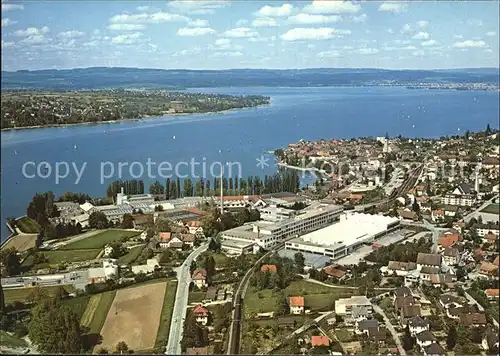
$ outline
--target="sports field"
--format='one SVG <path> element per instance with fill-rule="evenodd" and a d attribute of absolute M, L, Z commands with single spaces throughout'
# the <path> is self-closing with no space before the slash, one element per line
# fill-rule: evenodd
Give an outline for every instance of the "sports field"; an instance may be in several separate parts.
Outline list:
<path fill-rule="evenodd" d="M 102 339 L 102 343 L 98 346 L 109 350 L 113 350 L 118 342 L 123 341 L 128 345 L 129 349 L 136 351 L 152 350 L 155 346 L 156 338 L 161 316 L 167 282 L 147 284 L 139 287 L 128 288 L 117 291 L 116 296 L 109 310 L 105 321 L 101 331 Z"/>

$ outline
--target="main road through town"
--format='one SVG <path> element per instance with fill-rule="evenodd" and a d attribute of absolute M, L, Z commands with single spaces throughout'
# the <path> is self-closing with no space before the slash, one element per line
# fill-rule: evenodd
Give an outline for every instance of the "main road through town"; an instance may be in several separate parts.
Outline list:
<path fill-rule="evenodd" d="M 202 253 L 207 250 L 210 241 L 207 241 L 191 253 L 180 267 L 176 270 L 178 283 L 177 286 L 176 296 L 172 314 L 172 318 L 168 340 L 165 353 L 166 354 L 175 355 L 173 354 L 181 355 L 181 347 L 180 343 L 182 339 L 183 331 L 183 326 L 186 315 L 186 311 L 188 302 L 189 286 L 191 282 L 190 269 L 191 263 Z"/>

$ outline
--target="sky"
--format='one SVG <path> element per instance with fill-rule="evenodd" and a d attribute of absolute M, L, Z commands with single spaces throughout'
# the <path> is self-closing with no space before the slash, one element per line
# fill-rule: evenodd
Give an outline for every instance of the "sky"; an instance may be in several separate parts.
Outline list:
<path fill-rule="evenodd" d="M 287 68 L 347 68 L 430 69 L 486 67 L 499 67 L 499 1 L 494 1 L 417 1 L 398 2 L 314 0 L 290 1 L 269 0 L 264 2 L 245 0 L 205 1 L 47 1 L 2 1 L 2 70 L 66 69 L 80 67 L 109 66 L 172 69 Z"/>

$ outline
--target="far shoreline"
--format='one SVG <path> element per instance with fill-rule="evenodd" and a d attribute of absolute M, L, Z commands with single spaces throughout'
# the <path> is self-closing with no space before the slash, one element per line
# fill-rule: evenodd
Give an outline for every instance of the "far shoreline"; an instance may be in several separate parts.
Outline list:
<path fill-rule="evenodd" d="M 248 107 L 240 108 L 235 108 L 224 110 L 218 111 L 214 111 L 198 113 L 168 113 L 160 115 L 146 115 L 142 117 L 138 118 L 130 119 L 124 119 L 104 121 L 89 122 L 73 123 L 63 124 L 41 125 L 29 126 L 6 128 L 2 128 L 0 131 L 3 132 L 29 130 L 51 128 L 63 128 L 76 126 L 91 125 L 114 124 L 118 123 L 139 121 L 146 120 L 153 120 L 164 117 L 181 117 L 191 115 L 205 115 L 226 114 L 243 110 L 259 108 L 272 106 L 272 98 L 269 103 L 265 104 Z"/>

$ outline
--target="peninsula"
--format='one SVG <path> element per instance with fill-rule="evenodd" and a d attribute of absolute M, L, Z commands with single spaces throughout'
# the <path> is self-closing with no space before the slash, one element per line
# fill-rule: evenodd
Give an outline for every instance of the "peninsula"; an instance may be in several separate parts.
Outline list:
<path fill-rule="evenodd" d="M 87 123 L 108 122 L 122 120 L 139 119 L 144 117 L 165 115 L 207 113 L 252 107 L 269 104 L 270 97 L 254 95 L 240 96 L 178 92 L 172 92 L 161 90 L 152 91 L 124 90 L 59 91 L 6 90 L 2 92 L 1 107 L 1 124 L 2 130 L 20 128 L 57 126 Z"/>

